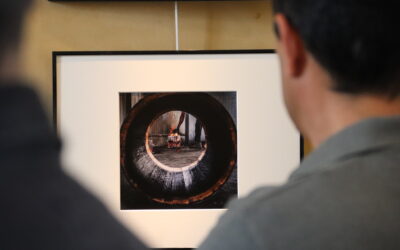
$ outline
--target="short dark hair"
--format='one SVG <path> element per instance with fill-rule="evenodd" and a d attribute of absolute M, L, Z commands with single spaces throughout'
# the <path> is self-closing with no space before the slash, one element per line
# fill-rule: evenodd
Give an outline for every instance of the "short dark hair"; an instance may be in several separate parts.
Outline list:
<path fill-rule="evenodd" d="M 24 17 L 26 12 L 29 8 L 31 4 L 32 0 L 0 0 L 0 61 L 8 49 L 15 47 L 17 47 L 20 41 L 22 26 Z"/>
<path fill-rule="evenodd" d="M 376 94 L 394 97 L 400 96 L 400 29 L 398 24 L 400 19 L 399 11 L 400 2 L 395 0 L 290 0 L 274 0 L 274 12 L 284 14 L 293 27 L 299 34 L 306 48 L 331 75 L 335 83 L 334 89 L 340 92 L 352 94 Z"/>

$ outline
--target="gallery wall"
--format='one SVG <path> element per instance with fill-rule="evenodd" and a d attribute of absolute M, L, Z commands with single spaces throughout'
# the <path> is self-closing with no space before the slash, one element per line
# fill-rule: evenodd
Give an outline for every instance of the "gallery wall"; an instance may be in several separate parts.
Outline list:
<path fill-rule="evenodd" d="M 145 50 L 175 50 L 175 2 L 50 2 L 46 0 L 36 0 L 35 6 L 28 17 L 22 56 L 26 75 L 41 95 L 46 108 L 51 115 L 52 105 L 52 51 Z M 272 28 L 272 6 L 270 0 L 262 1 L 178 2 L 180 50 L 256 49 L 273 49 L 275 45 L 275 40 Z"/>

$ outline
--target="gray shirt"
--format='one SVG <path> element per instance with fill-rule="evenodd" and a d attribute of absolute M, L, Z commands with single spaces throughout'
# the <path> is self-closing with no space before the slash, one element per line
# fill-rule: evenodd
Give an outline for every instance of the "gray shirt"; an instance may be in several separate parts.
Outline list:
<path fill-rule="evenodd" d="M 323 143 L 316 151 L 306 158 L 300 166 L 290 177 L 285 185 L 278 187 L 266 187 L 256 190 L 248 197 L 231 203 L 227 212 L 221 217 L 219 222 L 199 249 L 232 250 L 238 249 L 242 250 L 253 249 L 284 250 L 305 249 L 310 250 L 349 249 L 353 250 L 384 249 L 400 249 L 400 117 L 367 119 L 340 132 Z"/>

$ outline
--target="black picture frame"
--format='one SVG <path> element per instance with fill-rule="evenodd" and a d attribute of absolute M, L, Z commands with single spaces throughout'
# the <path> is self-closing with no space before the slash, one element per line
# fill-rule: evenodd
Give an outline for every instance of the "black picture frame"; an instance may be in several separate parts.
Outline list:
<path fill-rule="evenodd" d="M 187 55 L 222 54 L 239 54 L 276 53 L 276 51 L 272 49 L 250 49 L 246 50 L 202 50 L 180 51 L 168 51 L 164 50 L 156 51 L 52 51 L 52 65 L 53 91 L 52 89 L 53 96 L 52 100 L 53 106 L 53 123 L 56 130 L 57 130 L 57 66 L 57 58 L 60 56 L 87 56 L 94 55 L 98 56 L 117 55 L 117 56 L 122 55 Z M 304 139 L 301 134 L 299 138 L 300 156 L 300 160 L 303 160 L 304 156 Z M 192 248 L 157 248 L 155 249 L 176 250 L 187 250 Z M 60 1 L 76 1 L 74 0 L 57 0 Z"/>

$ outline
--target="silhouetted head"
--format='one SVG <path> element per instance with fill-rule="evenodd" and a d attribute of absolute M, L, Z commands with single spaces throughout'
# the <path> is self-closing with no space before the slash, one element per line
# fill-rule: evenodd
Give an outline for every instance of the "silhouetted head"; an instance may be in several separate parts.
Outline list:
<path fill-rule="evenodd" d="M 359 0 L 274 0 L 274 12 L 283 14 L 287 18 L 288 22 L 298 34 L 305 47 L 330 74 L 334 81 L 333 89 L 343 93 L 358 94 L 366 93 L 373 94 L 380 94 L 390 96 L 398 96 L 400 92 L 400 68 L 399 51 L 400 37 L 398 25 L 398 12 L 400 5 L 399 1 Z"/>
<path fill-rule="evenodd" d="M 33 1 L 31 0 L 0 0 L 0 56 L 1 68 L 7 67 L 11 67 L 7 60 L 15 60 L 16 55 L 19 49 L 20 42 L 24 19 L 25 15 L 27 11 L 30 7 Z M 2 74 L 4 70 L 0 70 L 1 74 Z"/>

